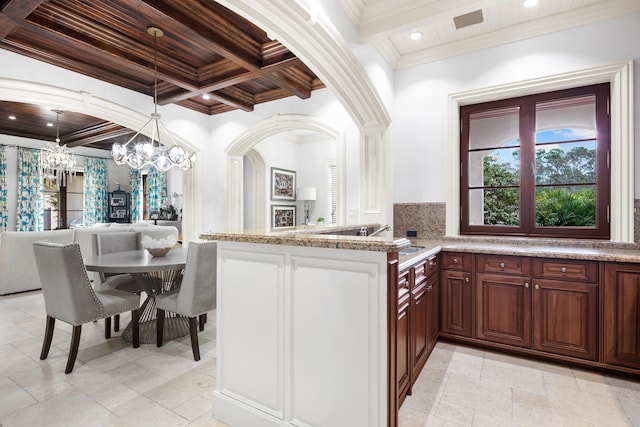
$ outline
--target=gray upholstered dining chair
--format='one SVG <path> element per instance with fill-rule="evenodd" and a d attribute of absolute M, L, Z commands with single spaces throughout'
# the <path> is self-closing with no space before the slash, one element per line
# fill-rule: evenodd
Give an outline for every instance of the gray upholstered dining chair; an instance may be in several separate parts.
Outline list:
<path fill-rule="evenodd" d="M 142 232 L 124 231 L 122 232 L 98 233 L 93 234 L 93 244 L 94 254 L 99 255 L 118 252 L 138 250 L 142 249 Z M 140 287 L 136 280 L 129 274 L 110 274 L 101 272 L 99 275 L 101 282 L 100 289 L 116 289 L 140 295 L 141 291 Z M 114 331 L 119 331 L 119 314 L 114 317 Z M 106 323 L 110 323 L 110 319 L 105 319 Z"/>
<path fill-rule="evenodd" d="M 198 337 L 198 319 L 200 328 L 202 331 L 206 313 L 216 307 L 216 284 L 217 262 L 216 256 L 217 246 L 216 242 L 189 242 L 187 257 L 183 279 L 180 288 L 156 295 L 157 319 L 157 346 L 161 347 L 163 343 L 163 338 L 165 311 L 169 311 L 189 318 L 189 327 L 193 356 L 196 361 L 200 361 L 200 355 Z"/>
<path fill-rule="evenodd" d="M 133 331 L 133 348 L 139 347 L 139 318 L 140 296 L 131 293 L 112 289 L 104 290 L 95 290 L 91 284 L 77 243 L 65 244 L 40 241 L 33 243 L 34 254 L 41 282 L 47 316 L 46 327 L 40 359 L 46 359 L 51 345 L 56 319 L 71 324 L 73 328 L 69 353 L 65 373 L 70 373 L 73 369 L 78 351 L 82 324 L 105 318 L 131 310 Z M 105 323 L 105 338 L 110 337 L 110 326 Z"/>

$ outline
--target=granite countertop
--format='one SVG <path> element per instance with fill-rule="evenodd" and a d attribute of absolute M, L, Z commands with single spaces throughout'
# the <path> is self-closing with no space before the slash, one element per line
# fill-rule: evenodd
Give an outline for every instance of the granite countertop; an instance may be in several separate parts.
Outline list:
<path fill-rule="evenodd" d="M 411 245 L 407 238 L 396 238 L 359 236 L 354 234 L 363 227 L 370 229 L 377 229 L 380 224 L 359 224 L 355 225 L 338 226 L 334 225 L 328 226 L 300 226 L 281 231 L 263 230 L 251 230 L 240 233 L 210 232 L 202 233 L 199 237 L 206 240 L 215 240 L 252 243 L 315 247 L 382 252 L 398 252 L 401 248 Z M 353 235 L 339 234 L 352 231 Z"/>
<path fill-rule="evenodd" d="M 201 239 L 268 244 L 274 244 L 385 252 L 399 252 L 407 246 L 417 246 L 422 247 L 415 252 L 407 254 L 400 253 L 399 260 L 401 268 L 406 263 L 428 257 L 443 250 L 460 252 L 570 259 L 618 262 L 640 263 L 640 246 L 635 244 L 593 240 L 562 239 L 510 238 L 484 236 L 442 237 L 430 239 L 409 239 L 401 237 L 366 237 L 354 235 L 339 235 L 345 232 L 356 231 L 363 227 L 376 230 L 380 224 L 360 224 L 343 226 L 301 226 L 281 231 L 263 230 L 253 230 L 240 233 L 208 232 L 200 234 Z"/>
<path fill-rule="evenodd" d="M 561 240 L 531 239 L 521 238 L 517 239 L 482 237 L 444 237 L 439 239 L 410 239 L 411 245 L 425 247 L 419 251 L 400 257 L 400 262 L 414 261 L 420 257 L 430 256 L 434 249 L 459 252 L 538 257 L 618 262 L 640 263 L 640 249 L 637 245 L 588 240 Z"/>

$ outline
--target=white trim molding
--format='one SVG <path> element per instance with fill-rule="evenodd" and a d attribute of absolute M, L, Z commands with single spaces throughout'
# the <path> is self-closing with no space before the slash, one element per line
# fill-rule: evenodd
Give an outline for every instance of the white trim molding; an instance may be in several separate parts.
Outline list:
<path fill-rule="evenodd" d="M 460 224 L 460 158 L 459 143 L 460 127 L 459 106 L 587 85 L 606 82 L 611 82 L 610 116 L 611 120 L 611 153 L 610 172 L 611 176 L 610 207 L 610 240 L 614 242 L 627 243 L 634 243 L 634 115 L 633 60 L 576 71 L 571 73 L 550 76 L 507 84 L 451 94 L 448 98 L 448 134 L 446 139 L 448 147 L 446 164 L 450 167 L 444 169 L 443 181 L 448 184 L 447 193 L 446 236 L 459 236 Z"/>

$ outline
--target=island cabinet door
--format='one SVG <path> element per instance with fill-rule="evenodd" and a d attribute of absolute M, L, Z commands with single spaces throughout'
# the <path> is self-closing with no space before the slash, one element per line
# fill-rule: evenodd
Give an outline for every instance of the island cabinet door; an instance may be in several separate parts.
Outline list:
<path fill-rule="evenodd" d="M 472 337 L 472 288 L 471 273 L 463 271 L 449 270 L 444 270 L 442 274 L 441 303 L 441 332 L 467 337 Z"/>
<path fill-rule="evenodd" d="M 598 321 L 598 284 L 551 280 L 533 279 L 533 348 L 541 351 L 592 360 L 597 360 L 598 354 Z"/>
<path fill-rule="evenodd" d="M 476 277 L 476 338 L 488 341 L 528 348 L 531 344 L 531 292 L 529 284 L 529 278 L 503 275 L 478 273 Z"/>
<path fill-rule="evenodd" d="M 428 350 L 427 323 L 428 309 L 428 294 L 426 282 L 422 282 L 412 293 L 411 306 L 411 341 L 412 377 L 412 381 L 415 381 L 426 361 Z"/>
<path fill-rule="evenodd" d="M 620 264 L 610 263 L 605 266 L 604 299 L 605 303 L 604 314 L 605 327 L 604 332 L 604 357 L 606 363 L 633 368 L 640 369 L 640 264 Z"/>

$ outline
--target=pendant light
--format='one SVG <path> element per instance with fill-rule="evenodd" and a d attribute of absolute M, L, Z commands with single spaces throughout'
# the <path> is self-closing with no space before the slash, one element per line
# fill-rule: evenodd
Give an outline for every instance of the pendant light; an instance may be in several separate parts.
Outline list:
<path fill-rule="evenodd" d="M 190 153 L 178 144 L 161 120 L 161 116 L 157 112 L 157 39 L 165 34 L 157 27 L 149 26 L 146 31 L 154 38 L 154 112 L 151 117 L 137 133 L 124 144 L 114 143 L 111 150 L 112 158 L 119 166 L 125 164 L 134 169 L 141 169 L 147 166 L 154 167 L 163 172 L 173 167 L 177 167 L 184 171 L 191 169 L 196 153 Z M 133 142 L 148 126 L 152 127 L 150 140 L 143 142 Z M 162 143 L 160 133 L 161 128 L 171 140 L 170 146 Z"/>

